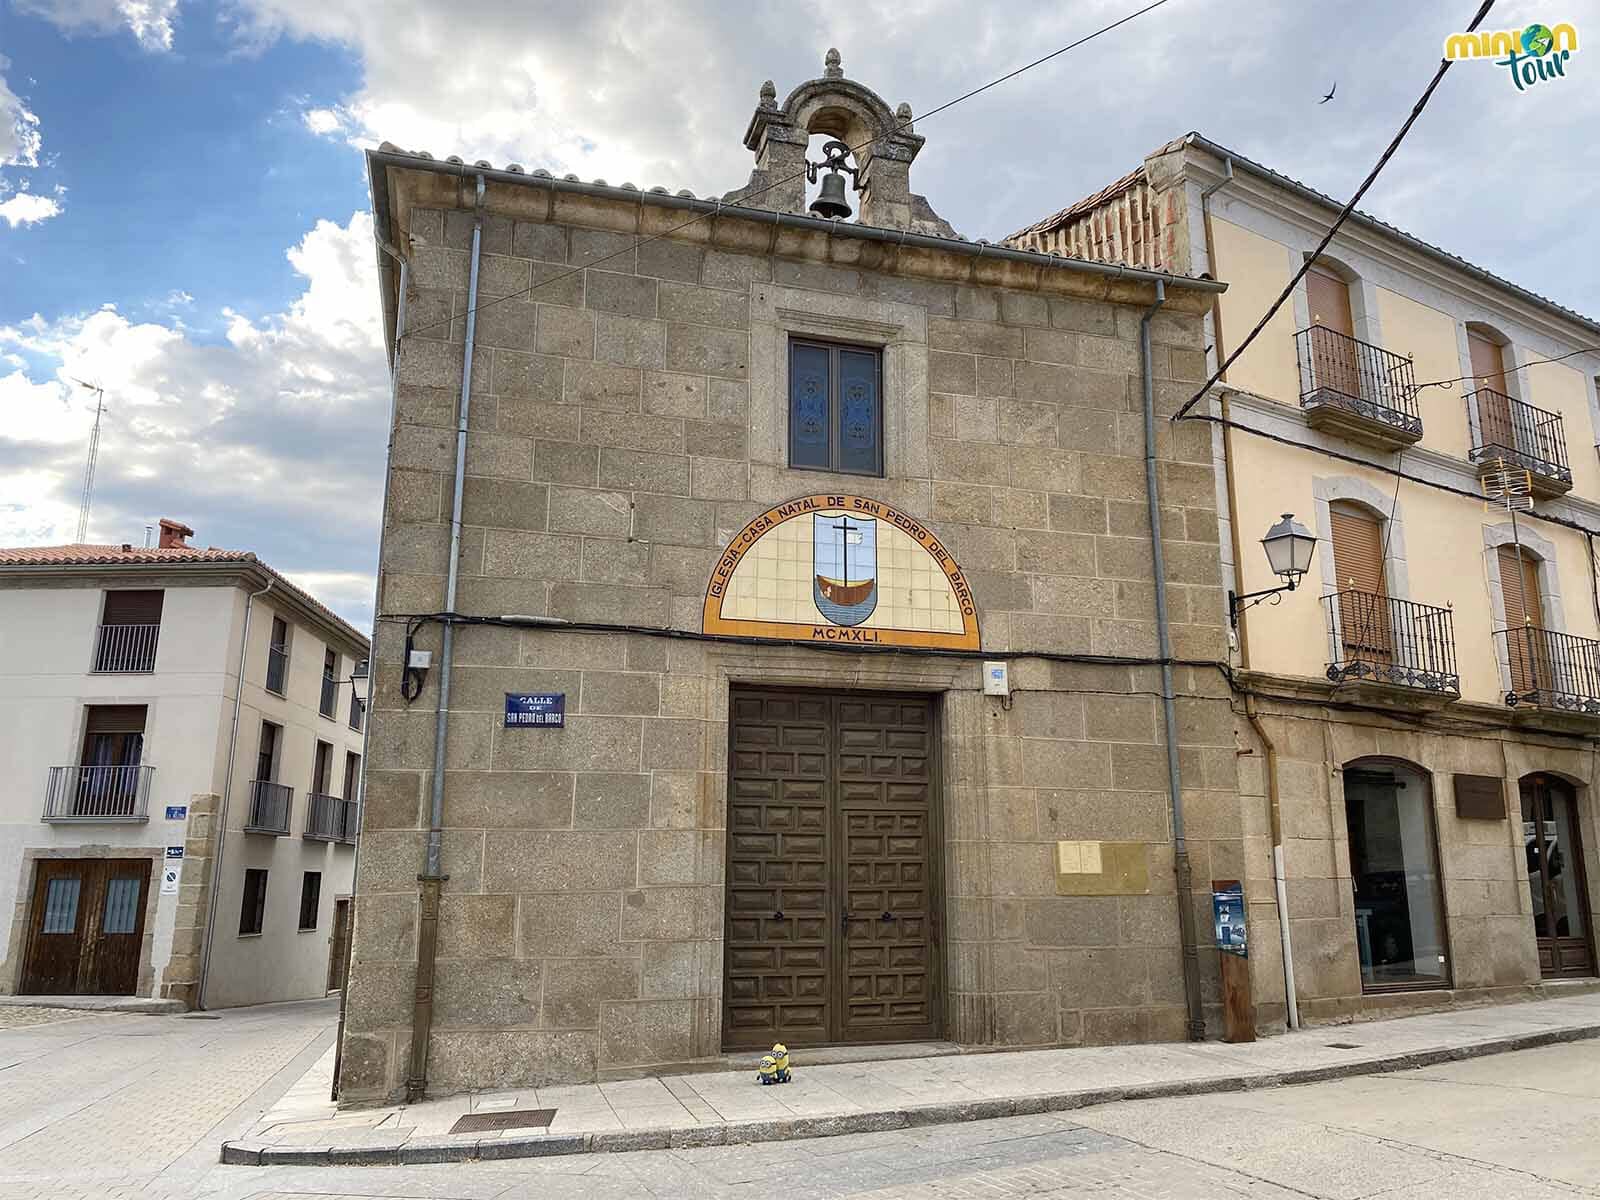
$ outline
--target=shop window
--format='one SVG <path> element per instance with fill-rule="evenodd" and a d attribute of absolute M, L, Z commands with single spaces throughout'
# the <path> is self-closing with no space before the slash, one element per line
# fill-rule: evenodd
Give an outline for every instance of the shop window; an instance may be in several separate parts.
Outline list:
<path fill-rule="evenodd" d="M 1381 763 L 1364 763 L 1346 767 L 1343 774 L 1351 876 L 1355 897 L 1356 938 L 1363 988 L 1367 991 L 1400 990 L 1449 985 L 1446 928 L 1442 902 L 1430 787 L 1425 776 L 1411 768 Z"/>

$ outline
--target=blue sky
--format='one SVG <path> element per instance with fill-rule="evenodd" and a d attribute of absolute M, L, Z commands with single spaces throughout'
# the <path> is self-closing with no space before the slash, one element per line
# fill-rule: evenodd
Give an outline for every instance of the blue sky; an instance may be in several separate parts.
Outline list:
<path fill-rule="evenodd" d="M 361 625 L 370 620 L 387 399 L 362 148 L 386 139 L 404 147 L 712 195 L 742 185 L 752 162 L 739 141 L 765 78 L 783 93 L 819 72 L 824 49 L 839 46 L 847 73 L 920 113 L 1138 6 L 1137 0 L 972 5 L 964 0 L 867 0 L 801 8 L 786 0 L 529 0 L 0 0 L 0 546 L 71 541 L 91 416 L 74 377 L 104 382 L 108 406 L 90 540 L 135 542 L 162 515 L 196 526 L 198 543 L 253 549 Z M 1174 0 L 1134 25 L 928 121 L 913 183 L 964 236 L 996 239 L 1124 174 L 1151 150 L 1191 128 L 1326 192 L 1346 196 L 1370 166 L 1434 70 L 1442 40 L 1476 8 L 1469 0 L 1321 5 L 1262 0 Z M 1498 0 L 1492 27 L 1568 19 L 1585 39 L 1568 79 L 1519 96 L 1494 69 L 1456 68 L 1363 207 L 1393 223 L 1580 311 L 1600 316 L 1600 277 L 1592 270 L 1593 214 L 1599 210 L 1600 2 L 1571 0 L 1556 14 L 1529 0 Z M 1336 102 L 1315 103 L 1336 78 Z"/>

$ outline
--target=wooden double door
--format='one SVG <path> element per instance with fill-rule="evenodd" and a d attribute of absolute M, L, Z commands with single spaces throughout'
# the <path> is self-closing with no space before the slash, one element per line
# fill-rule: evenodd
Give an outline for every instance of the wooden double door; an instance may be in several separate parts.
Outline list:
<path fill-rule="evenodd" d="M 1526 862 L 1541 975 L 1547 978 L 1594 976 L 1595 972 L 1594 944 L 1589 919 L 1590 907 L 1574 789 L 1557 776 L 1536 773 L 1521 780 L 1520 793 Z"/>
<path fill-rule="evenodd" d="M 723 1042 L 731 1050 L 783 1043 L 802 1045 L 926 1040 L 939 1034 L 939 922 L 936 710 L 931 698 L 916 696 L 735 689 L 731 703 Z"/>
<path fill-rule="evenodd" d="M 151 868 L 149 859 L 79 859 L 37 861 L 27 947 L 25 953 L 21 989 L 26 994 L 61 995 L 132 995 L 137 987 Z"/>

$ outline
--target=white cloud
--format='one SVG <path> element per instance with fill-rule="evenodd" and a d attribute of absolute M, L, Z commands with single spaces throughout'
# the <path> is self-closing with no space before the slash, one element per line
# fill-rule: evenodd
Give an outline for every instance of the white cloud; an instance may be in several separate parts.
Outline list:
<path fill-rule="evenodd" d="M 302 118 L 307 128 L 313 133 L 320 136 L 332 135 L 344 131 L 345 123 L 339 111 L 328 108 L 318 108 L 305 111 Z"/>
<path fill-rule="evenodd" d="M 68 33 L 85 32 L 104 34 L 126 29 L 146 50 L 171 50 L 174 38 L 174 24 L 180 0 L 16 0 L 15 6 L 19 11 L 43 17 Z"/>
<path fill-rule="evenodd" d="M 36 167 L 42 142 L 39 127 L 39 119 L 9 87 L 4 77 L 0 74 L 0 166 L 13 165 Z M 5 55 L 0 55 L 0 73 L 11 64 Z"/>
<path fill-rule="evenodd" d="M 53 198 L 25 191 L 16 193 L 0 204 L 0 219 L 4 220 L 14 229 L 21 225 L 37 224 L 60 214 L 63 210 L 59 202 Z"/>
<path fill-rule="evenodd" d="M 305 283 L 302 293 L 281 313 L 259 320 L 224 312 L 225 340 L 212 344 L 196 343 L 184 330 L 130 319 L 114 306 L 57 320 L 35 317 L 0 330 L 0 352 L 35 364 L 32 380 L 19 368 L 0 377 L 0 545 L 70 541 L 75 531 L 77 495 L 93 410 L 93 396 L 71 383 L 75 377 L 104 385 L 106 406 L 90 531 L 91 541 L 141 541 L 143 525 L 162 515 L 185 520 L 199 531 L 196 543 L 252 550 L 284 572 L 330 582 L 329 601 L 358 625 L 369 617 L 376 550 L 388 396 L 370 217 L 355 213 L 345 224 L 320 220 L 286 255 Z M 53 369 L 54 378 L 38 383 L 40 362 Z"/>

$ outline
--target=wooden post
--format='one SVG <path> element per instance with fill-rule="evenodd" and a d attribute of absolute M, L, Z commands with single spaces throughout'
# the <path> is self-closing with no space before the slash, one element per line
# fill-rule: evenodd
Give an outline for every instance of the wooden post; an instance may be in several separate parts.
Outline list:
<path fill-rule="evenodd" d="M 1213 880 L 1212 885 L 1223 1004 L 1224 1027 L 1223 1040 L 1229 1044 L 1255 1041 L 1248 957 L 1248 934 L 1245 925 L 1241 882 L 1237 880 Z"/>

